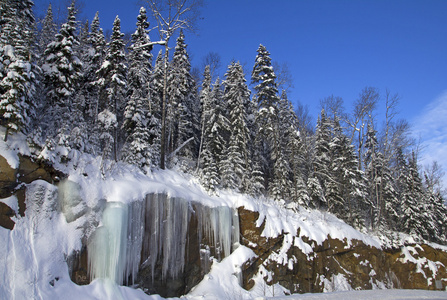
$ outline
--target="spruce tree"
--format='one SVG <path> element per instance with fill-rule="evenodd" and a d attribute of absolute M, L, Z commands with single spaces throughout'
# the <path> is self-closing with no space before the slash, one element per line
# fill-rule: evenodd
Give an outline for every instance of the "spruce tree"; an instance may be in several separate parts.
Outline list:
<path fill-rule="evenodd" d="M 382 196 L 382 185 L 381 187 L 382 176 L 381 175 L 382 171 L 380 167 L 380 162 L 378 158 L 378 144 L 376 136 L 376 132 L 371 124 L 367 124 L 367 132 L 365 144 L 365 155 L 364 162 L 366 174 L 368 181 L 368 194 L 369 200 L 372 204 L 371 211 L 371 219 L 372 229 L 379 225 L 382 220 L 383 209 Z"/>
<path fill-rule="evenodd" d="M 263 45 L 259 45 L 258 51 L 252 73 L 252 84 L 254 84 L 255 93 L 253 97 L 258 106 L 258 110 L 256 116 L 256 123 L 258 140 L 256 143 L 259 153 L 257 155 L 261 157 L 257 160 L 261 165 L 262 171 L 265 177 L 266 188 L 271 191 L 271 187 L 268 186 L 269 181 L 276 176 L 278 171 L 275 167 L 274 163 L 277 162 L 276 167 L 279 167 L 281 158 L 279 142 L 278 123 L 277 114 L 278 116 L 278 105 L 279 99 L 278 92 L 275 80 L 276 76 L 272 68 L 270 54 Z"/>
<path fill-rule="evenodd" d="M 313 169 L 310 177 L 312 178 L 311 193 L 312 201 L 314 202 L 312 206 L 316 208 L 325 209 L 329 208 L 331 204 L 326 196 L 327 189 L 327 184 L 332 180 L 330 171 L 331 159 L 330 145 L 331 139 L 331 123 L 323 108 L 318 119 L 315 136 L 315 140 L 313 164 Z"/>
<path fill-rule="evenodd" d="M 358 169 L 358 159 L 353 145 L 351 145 L 348 137 L 342 133 L 340 128 L 336 130 L 338 138 L 337 142 L 333 141 L 337 148 L 337 155 L 333 160 L 332 168 L 333 172 L 333 176 L 340 185 L 338 190 L 340 198 L 336 200 L 332 199 L 330 200 L 335 203 L 334 212 L 343 219 L 353 226 L 359 229 L 364 229 L 367 224 L 366 221 L 368 217 L 367 213 L 370 209 L 372 204 L 367 197 L 367 188 L 365 175 L 363 171 Z M 348 211 L 346 214 L 346 207 Z"/>
<path fill-rule="evenodd" d="M 35 68 L 33 64 L 33 60 L 34 54 L 31 50 L 33 45 L 35 22 L 32 10 L 33 2 L 29 0 L 23 1 L 10 0 L 3 3 L 0 10 L 2 22 L 0 29 L 0 108 L 1 120 L 6 129 L 4 140 L 7 140 L 9 132 L 15 132 L 25 130 L 34 114 L 35 106 L 33 97 L 35 92 Z"/>
<path fill-rule="evenodd" d="M 203 147 L 204 134 L 206 122 L 209 118 L 209 111 L 211 103 L 211 82 L 210 65 L 206 65 L 204 71 L 202 84 L 199 96 L 201 108 L 201 118 L 200 122 L 201 126 L 200 141 L 199 147 L 198 166 L 198 170 L 200 166 L 200 161 L 202 153 Z"/>
<path fill-rule="evenodd" d="M 167 78 L 168 82 L 167 92 L 170 99 L 168 104 L 167 119 L 169 128 L 168 153 L 172 153 L 174 151 L 178 151 L 183 163 L 188 164 L 193 160 L 196 155 L 196 150 L 197 142 L 194 135 L 194 129 L 198 120 L 194 112 L 194 105 L 197 105 L 197 98 L 195 92 L 195 85 L 190 73 L 191 67 L 188 54 L 186 49 L 187 45 L 185 44 L 183 31 L 180 31 Z"/>
<path fill-rule="evenodd" d="M 407 162 L 403 156 L 399 156 L 399 164 L 402 169 L 399 177 L 400 195 L 401 202 L 400 229 L 405 232 L 416 236 L 420 236 L 420 229 L 422 225 L 421 219 L 419 213 L 420 209 L 422 209 L 419 202 L 422 196 L 422 183 L 419 177 L 417 169 L 417 164 L 415 161 L 415 157 L 411 158 Z"/>
<path fill-rule="evenodd" d="M 328 204 L 328 211 L 338 216 L 338 217 L 346 220 L 348 216 L 345 212 L 346 202 L 350 198 L 344 197 L 343 192 L 349 189 L 346 178 L 345 178 L 348 172 L 352 172 L 352 166 L 348 166 L 348 161 L 347 153 L 345 151 L 347 147 L 337 115 L 331 123 L 332 129 L 332 136 L 328 145 L 328 156 L 330 152 L 330 157 L 327 176 L 320 177 L 324 180 L 324 185 L 326 189 L 326 197 Z M 323 159 L 323 157 L 319 155 L 319 159 Z M 320 147 L 324 145 L 319 144 Z"/>
<path fill-rule="evenodd" d="M 229 186 L 243 192 L 249 192 L 249 188 L 251 180 L 250 171 L 251 173 L 251 159 L 249 149 L 250 134 L 248 124 L 249 113 L 246 109 L 250 102 L 250 92 L 246 83 L 245 76 L 242 67 L 239 62 L 235 63 L 233 62 L 229 67 L 226 74 L 224 97 L 227 104 L 229 114 L 228 119 L 230 125 L 229 142 L 224 162 L 224 171 L 227 175 Z"/>
<path fill-rule="evenodd" d="M 132 43 L 130 47 L 128 81 L 128 88 L 127 93 L 128 101 L 124 113 L 124 121 L 123 126 L 127 136 L 125 150 L 123 154 L 124 159 L 128 162 L 136 165 L 143 169 L 152 165 L 155 165 L 153 161 L 155 157 L 158 157 L 159 153 L 152 153 L 149 145 L 154 141 L 155 137 L 151 137 L 150 130 L 150 123 L 152 116 L 150 115 L 149 104 L 151 100 L 149 87 L 152 65 L 151 67 L 152 56 L 151 52 L 152 48 L 148 34 L 149 23 L 147 21 L 146 10 L 142 7 L 137 18 L 137 29 L 132 35 Z"/>
<path fill-rule="evenodd" d="M 295 141 L 291 140 L 296 138 L 297 128 L 298 128 L 297 119 L 292 106 L 287 97 L 287 93 L 283 90 L 278 103 L 278 120 L 276 132 L 277 140 L 277 145 L 273 148 L 276 150 L 272 152 L 274 160 L 275 171 L 273 181 L 272 183 L 274 187 L 273 189 L 274 198 L 286 200 L 290 201 L 292 198 L 294 186 L 292 168 L 291 169 L 293 145 Z"/>
<path fill-rule="evenodd" d="M 84 114 L 84 118 L 91 123 L 95 123 L 99 112 L 100 112 L 99 103 L 99 87 L 95 83 L 98 79 L 98 71 L 101 67 L 105 56 L 106 44 L 102 28 L 100 28 L 99 13 L 97 12 L 91 24 L 88 36 L 85 54 L 82 58 L 84 69 L 84 93 L 86 98 L 86 102 Z"/>
<path fill-rule="evenodd" d="M 54 42 L 50 43 L 45 51 L 45 63 L 42 67 L 45 77 L 44 81 L 48 97 L 47 107 L 49 111 L 50 123 L 50 130 L 54 132 L 55 128 L 61 128 L 62 124 L 70 122 L 72 115 L 70 112 L 72 109 L 74 95 L 81 76 L 82 65 L 80 60 L 74 51 L 74 47 L 79 43 L 76 34 L 77 26 L 75 5 L 74 0 L 69 8 L 68 6 L 68 15 L 66 23 L 62 24 L 61 28 Z"/>
<path fill-rule="evenodd" d="M 222 90 L 221 88 L 220 79 L 218 78 L 214 84 L 210 97 L 210 102 L 206 114 L 208 117 L 205 124 L 204 137 L 204 148 L 209 154 L 209 166 L 216 169 L 220 177 L 222 178 L 222 182 L 225 187 L 234 188 L 226 181 L 230 179 L 222 172 L 224 171 L 223 164 L 225 152 L 224 151 L 227 147 L 227 142 L 226 137 L 228 136 L 229 128 L 229 122 L 226 115 L 226 109 Z M 205 171 L 208 172 L 212 171 Z"/>
<path fill-rule="evenodd" d="M 104 61 L 101 67 L 98 71 L 98 79 L 96 82 L 100 90 L 99 107 L 100 112 L 98 116 L 99 125 L 102 130 L 101 136 L 103 153 L 113 154 L 113 158 L 116 162 L 118 159 L 119 129 L 121 122 L 124 103 L 125 92 L 127 84 L 126 75 L 127 71 L 125 51 L 125 47 L 123 39 L 124 34 L 121 33 L 120 18 L 116 16 L 113 26 L 111 40 L 110 40 Z"/>
<path fill-rule="evenodd" d="M 54 21 L 53 16 L 52 6 L 50 2 L 45 17 L 41 22 L 42 26 L 38 36 L 38 40 L 39 56 L 39 63 L 42 64 L 44 63 L 44 57 L 45 59 L 44 52 L 45 50 L 51 42 L 53 42 L 57 33 L 57 26 Z"/>
<path fill-rule="evenodd" d="M 151 74 L 150 84 L 151 102 L 151 106 L 150 108 L 152 115 L 161 120 L 162 116 L 162 109 L 163 89 L 164 67 L 164 58 L 162 50 L 160 50 L 157 56 L 153 70 Z"/>

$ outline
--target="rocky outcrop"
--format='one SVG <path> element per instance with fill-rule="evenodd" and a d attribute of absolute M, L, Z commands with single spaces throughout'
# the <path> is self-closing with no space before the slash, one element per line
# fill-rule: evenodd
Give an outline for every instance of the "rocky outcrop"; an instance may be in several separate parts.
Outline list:
<path fill-rule="evenodd" d="M 257 258 L 246 263 L 243 268 L 243 287 L 247 289 L 252 288 L 254 283 L 252 279 L 258 272 L 261 266 L 271 274 L 271 281 L 266 280 L 269 285 L 278 283 L 293 293 L 321 292 L 334 290 L 341 285 L 354 289 L 391 288 L 416 289 L 445 289 L 447 285 L 447 252 L 428 245 L 406 245 L 398 249 L 381 249 L 367 245 L 359 240 L 344 240 L 334 239 L 329 236 L 321 245 L 297 233 L 283 233 L 273 239 L 267 239 L 261 235 L 264 226 L 255 227 L 259 214 L 240 207 L 239 211 L 240 217 L 241 243 L 256 252 Z M 287 259 L 275 260 L 280 251 L 287 248 Z M 303 242 L 306 246 L 306 254 L 302 249 Z"/>
<path fill-rule="evenodd" d="M 207 245 L 210 241 L 200 239 L 198 235 L 199 231 L 198 225 L 199 225 L 198 219 L 196 214 L 191 214 L 189 220 L 188 228 L 186 238 L 185 264 L 183 272 L 174 277 L 170 275 L 163 279 L 162 270 L 162 261 L 158 260 L 155 266 L 153 276 L 152 275 L 152 268 L 144 262 L 151 255 L 147 250 L 143 248 L 142 259 L 140 269 L 136 280 L 138 287 L 142 288 L 147 294 L 158 294 L 164 297 L 177 297 L 187 293 L 202 280 L 205 274 L 209 272 L 210 262 L 203 261 L 205 258 L 209 260 L 209 256 L 205 257 L 201 256 Z M 191 211 L 197 211 L 200 204 L 194 203 L 191 207 Z M 145 234 L 150 234 L 146 232 Z"/>
<path fill-rule="evenodd" d="M 230 207 L 209 208 L 197 202 L 192 202 L 179 198 L 171 198 L 166 194 L 149 194 L 144 200 L 130 203 L 128 207 L 130 225 L 136 219 L 139 223 L 139 227 L 143 226 L 143 237 L 138 271 L 134 279 L 131 275 L 124 279 L 124 284 L 135 286 L 150 294 L 158 294 L 164 297 L 174 297 L 186 294 L 203 279 L 210 270 L 213 259 L 219 260 L 230 253 L 223 253 L 225 248 L 220 242 L 219 230 L 225 228 L 231 239 L 232 233 L 232 225 L 233 211 Z M 78 284 L 89 284 L 91 279 L 89 260 L 89 255 L 94 256 L 88 245 L 92 242 L 93 233 L 88 241 L 85 241 L 81 251 L 72 254 L 68 259 L 70 274 L 72 281 Z M 126 237 L 139 235 L 134 231 L 139 228 L 129 225 Z M 223 216 L 228 217 L 226 227 L 218 222 Z M 210 219 L 210 215 L 216 217 Z"/>
<path fill-rule="evenodd" d="M 54 183 L 66 177 L 65 174 L 53 168 L 51 164 L 43 160 L 41 160 L 19 154 L 18 156 L 19 160 L 18 168 L 15 169 L 10 166 L 4 157 L 0 156 L 0 198 L 6 198 L 15 195 L 18 201 L 18 214 L 24 217 L 26 208 L 25 199 L 25 195 L 26 185 L 36 180 L 44 180 L 50 183 Z M 0 226 L 12 230 L 14 227 L 15 223 L 11 218 L 16 215 L 16 212 L 6 204 L 0 202 Z"/>
<path fill-rule="evenodd" d="M 240 207 L 238 211 L 239 220 L 240 244 L 252 249 L 256 256 L 242 266 L 242 286 L 249 291 L 254 285 L 254 277 L 261 274 L 268 285 L 279 284 L 293 293 L 299 293 L 331 291 L 341 286 L 354 289 L 391 288 L 414 289 L 447 289 L 447 253 L 443 248 L 425 244 L 408 244 L 396 249 L 382 249 L 367 244 L 359 240 L 341 240 L 329 236 L 320 244 L 298 232 L 283 232 L 272 239 L 262 236 L 267 220 L 259 220 L 259 213 Z M 183 240 L 185 251 L 182 258 L 185 263 L 181 272 L 175 276 L 163 276 L 163 267 L 161 259 L 152 265 L 148 264 L 148 260 L 152 253 L 143 246 L 138 274 L 135 278 L 128 278 L 129 285 L 134 284 L 148 293 L 156 293 L 166 297 L 185 295 L 200 282 L 209 271 L 214 258 L 219 259 L 223 257 L 222 250 L 216 248 L 216 241 L 204 234 L 203 218 L 211 212 L 211 208 L 205 208 L 199 203 L 192 202 L 187 205 L 188 212 L 187 231 Z M 5 198 L 14 195 L 18 199 L 17 211 L 0 201 L 0 226 L 12 230 L 14 226 L 14 215 L 24 216 L 26 212 L 25 197 L 32 188 L 32 181 L 43 180 L 53 184 L 66 176 L 53 168 L 47 163 L 24 156 L 19 156 L 19 167 L 15 169 L 11 168 L 5 159 L 0 156 L 0 197 Z M 87 214 L 98 215 L 104 206 L 100 202 L 94 207 L 87 207 L 80 194 L 80 186 L 74 183 L 64 182 L 58 190 L 54 189 L 52 196 L 53 201 L 51 205 L 47 205 L 49 210 L 60 210 L 65 216 L 67 223 L 74 222 Z M 90 283 L 88 259 L 88 234 L 85 234 L 81 250 L 66 257 L 73 282 L 82 285 Z M 28 205 L 28 210 L 43 205 L 36 200 Z M 91 220 L 88 227 L 93 230 L 99 225 L 99 221 Z M 39 192 L 37 183 L 33 194 L 44 194 Z M 150 234 L 145 227 L 145 235 Z M 164 197 L 160 203 L 165 202 Z"/>

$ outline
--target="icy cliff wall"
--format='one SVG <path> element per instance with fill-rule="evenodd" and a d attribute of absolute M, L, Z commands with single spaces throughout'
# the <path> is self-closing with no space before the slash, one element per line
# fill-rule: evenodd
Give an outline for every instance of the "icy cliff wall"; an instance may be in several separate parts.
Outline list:
<path fill-rule="evenodd" d="M 136 285 L 149 293 L 156 293 L 165 296 L 177 296 L 187 293 L 192 287 L 198 283 L 209 270 L 212 257 L 218 261 L 231 253 L 232 249 L 239 244 L 239 227 L 237 211 L 227 206 L 207 207 L 197 202 L 193 202 L 177 197 L 171 197 L 166 194 L 148 194 L 143 200 L 126 203 L 120 202 L 107 202 L 103 210 L 100 225 L 94 231 L 87 241 L 88 271 L 91 280 L 98 278 L 107 278 L 119 285 Z"/>
<path fill-rule="evenodd" d="M 376 237 L 361 233 L 329 214 L 298 208 L 292 210 L 267 199 L 254 199 L 230 192 L 209 198 L 192 180 L 167 171 L 150 176 L 134 173 L 120 166 L 106 179 L 97 174 L 100 161 L 83 159 L 66 170 L 67 175 L 29 157 L 20 156 L 15 167 L 9 164 L 0 168 L 0 184 L 6 187 L 0 200 L 0 299 L 29 298 L 64 299 L 157 299 L 142 293 L 156 293 L 166 296 L 186 295 L 191 299 L 230 299 L 243 295 L 247 299 L 259 296 L 287 293 L 380 288 L 394 288 L 445 289 L 447 285 L 447 248 L 408 240 L 390 248 Z"/>

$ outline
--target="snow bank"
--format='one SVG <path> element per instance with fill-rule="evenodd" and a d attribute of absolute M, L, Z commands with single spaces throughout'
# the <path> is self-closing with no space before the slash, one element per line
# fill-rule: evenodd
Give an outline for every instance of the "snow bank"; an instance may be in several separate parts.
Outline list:
<path fill-rule="evenodd" d="M 30 155 L 31 152 L 28 146 L 26 141 L 26 137 L 22 134 L 18 133 L 14 134 L 9 134 L 7 142 L 4 142 L 5 128 L 0 126 L 0 136 L 3 138 L 0 138 L 0 156 L 2 156 L 6 159 L 8 163 L 13 169 L 17 169 L 19 165 L 19 159 L 18 154 L 26 155 Z"/>
<path fill-rule="evenodd" d="M 72 152 L 69 164 L 54 163 L 57 168 L 69 175 L 67 183 L 62 183 L 58 188 L 43 181 L 36 181 L 27 187 L 27 209 L 25 217 L 18 216 L 13 219 L 16 224 L 12 232 L 0 227 L 0 293 L 0 299 L 30 299 L 34 298 L 49 299 L 161 299 L 158 295 L 148 296 L 140 290 L 117 285 L 113 282 L 123 282 L 122 274 L 124 269 L 134 274 L 140 248 L 124 247 L 121 241 L 124 232 L 129 233 L 129 209 L 139 209 L 131 204 L 143 201 L 148 194 L 164 194 L 170 199 L 180 198 L 184 201 L 196 202 L 213 209 L 203 221 L 208 234 L 213 234 L 224 248 L 225 254 L 236 239 L 234 232 L 219 234 L 236 222 L 229 212 L 242 205 L 247 209 L 259 212 L 258 225 L 264 224 L 263 237 L 274 237 L 286 232 L 281 250 L 268 258 L 284 265 L 292 265 L 286 254 L 291 245 L 298 246 L 305 254 L 312 253 L 312 248 L 301 239 L 305 237 L 321 245 L 328 236 L 349 242 L 354 239 L 378 248 L 382 245 L 379 239 L 361 233 L 330 214 L 301 208 L 295 211 L 285 208 L 284 204 L 267 199 L 258 199 L 228 191 L 220 191 L 218 196 L 209 196 L 192 176 L 183 175 L 169 170 L 156 170 L 147 175 L 135 168 L 120 162 L 103 161 L 98 157 Z M 264 279 L 272 277 L 262 266 L 254 279 L 256 284 L 252 290 L 246 291 L 240 287 L 241 264 L 254 257 L 253 251 L 240 245 L 236 250 L 221 261 L 214 261 L 210 273 L 187 295 L 186 299 L 251 299 L 258 296 L 283 294 L 288 292 L 278 285 L 267 286 Z M 106 234 L 94 233 L 100 237 L 91 246 L 109 250 L 109 257 L 122 257 L 124 252 L 132 253 L 133 260 L 120 260 L 114 262 L 105 255 L 101 265 L 93 268 L 94 277 L 107 277 L 111 279 L 96 279 L 88 286 L 78 286 L 71 282 L 65 256 L 81 248 L 81 237 L 90 235 L 98 225 Z M 8 143 L 0 142 L 0 153 L 14 169 L 19 165 L 18 153 L 30 154 L 24 135 L 15 134 L 9 136 Z M 367 296 L 372 298 L 372 293 L 351 292 L 322 295 L 308 295 L 277 299 L 293 299 L 301 297 L 341 297 L 345 299 Z M 328 281 L 328 290 L 349 289 L 342 277 Z M 1 200 L 17 212 L 17 199 L 13 196 Z M 175 262 L 167 259 L 165 271 L 182 267 Z M 428 293 L 434 299 L 445 298 L 446 293 Z M 101 219 L 99 207 L 106 207 Z M 97 261 L 101 262 L 101 251 L 97 251 Z M 415 292 L 405 292 L 409 300 Z M 181 213 L 186 212 L 183 202 Z M 142 239 L 136 233 L 134 239 Z M 412 260 L 409 254 L 405 259 Z M 102 272 L 110 272 L 105 276 Z M 180 236 L 173 236 L 172 240 Z"/>
<path fill-rule="evenodd" d="M 364 291 L 350 291 L 336 292 L 320 294 L 312 294 L 294 295 L 285 297 L 265 298 L 256 298 L 256 300 L 269 299 L 282 300 L 286 300 L 303 299 L 309 300 L 313 299 L 318 300 L 336 300 L 340 299 L 345 300 L 358 300 L 356 299 L 370 300 L 407 299 L 405 300 L 418 299 L 447 299 L 447 293 L 439 291 L 410 290 L 366 290 Z"/>

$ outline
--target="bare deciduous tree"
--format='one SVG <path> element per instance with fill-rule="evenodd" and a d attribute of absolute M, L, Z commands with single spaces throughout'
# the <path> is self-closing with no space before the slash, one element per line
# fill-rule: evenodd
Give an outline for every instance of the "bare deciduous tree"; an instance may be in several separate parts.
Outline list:
<path fill-rule="evenodd" d="M 202 71 L 207 66 L 211 67 L 210 68 L 210 72 L 212 81 L 214 81 L 218 75 L 218 72 L 221 66 L 221 57 L 218 53 L 214 52 L 211 51 L 202 58 Z"/>
<path fill-rule="evenodd" d="M 397 108 L 400 98 L 398 94 L 391 95 L 390 91 L 387 88 L 386 92 L 385 99 L 386 112 L 385 110 L 385 120 L 383 136 L 383 141 L 379 147 L 383 149 L 384 157 L 388 162 L 392 154 L 391 139 L 393 124 L 395 116 L 398 114 Z"/>
<path fill-rule="evenodd" d="M 288 92 L 294 87 L 292 75 L 289 69 L 288 64 L 287 62 L 280 63 L 273 60 L 272 65 L 276 76 L 276 80 L 277 86 L 279 91 L 284 90 Z"/>
<path fill-rule="evenodd" d="M 354 105 L 354 109 L 353 114 L 351 120 L 347 120 L 352 130 L 350 142 L 353 143 L 357 133 L 357 141 L 358 157 L 359 169 L 362 169 L 362 158 L 364 149 L 363 149 L 367 131 L 367 123 L 374 123 L 374 111 L 376 107 L 379 100 L 379 94 L 376 88 L 370 87 L 365 87 L 360 94 Z"/>
<path fill-rule="evenodd" d="M 325 98 L 321 100 L 320 99 L 320 103 L 321 109 L 325 110 L 327 116 L 334 120 L 336 116 L 339 120 L 345 121 L 347 118 L 347 116 L 344 109 L 344 103 L 342 98 L 332 95 L 330 96 Z"/>
<path fill-rule="evenodd" d="M 160 168 L 165 169 L 166 147 L 166 113 L 168 105 L 167 100 L 167 80 L 169 51 L 169 41 L 176 31 L 182 29 L 193 30 L 199 15 L 199 9 L 202 5 L 202 0 L 146 0 L 152 11 L 154 17 L 157 23 L 157 27 L 159 35 L 160 41 L 153 44 L 165 45 L 164 66 L 163 91 L 162 108 L 162 124 L 160 158 Z"/>

